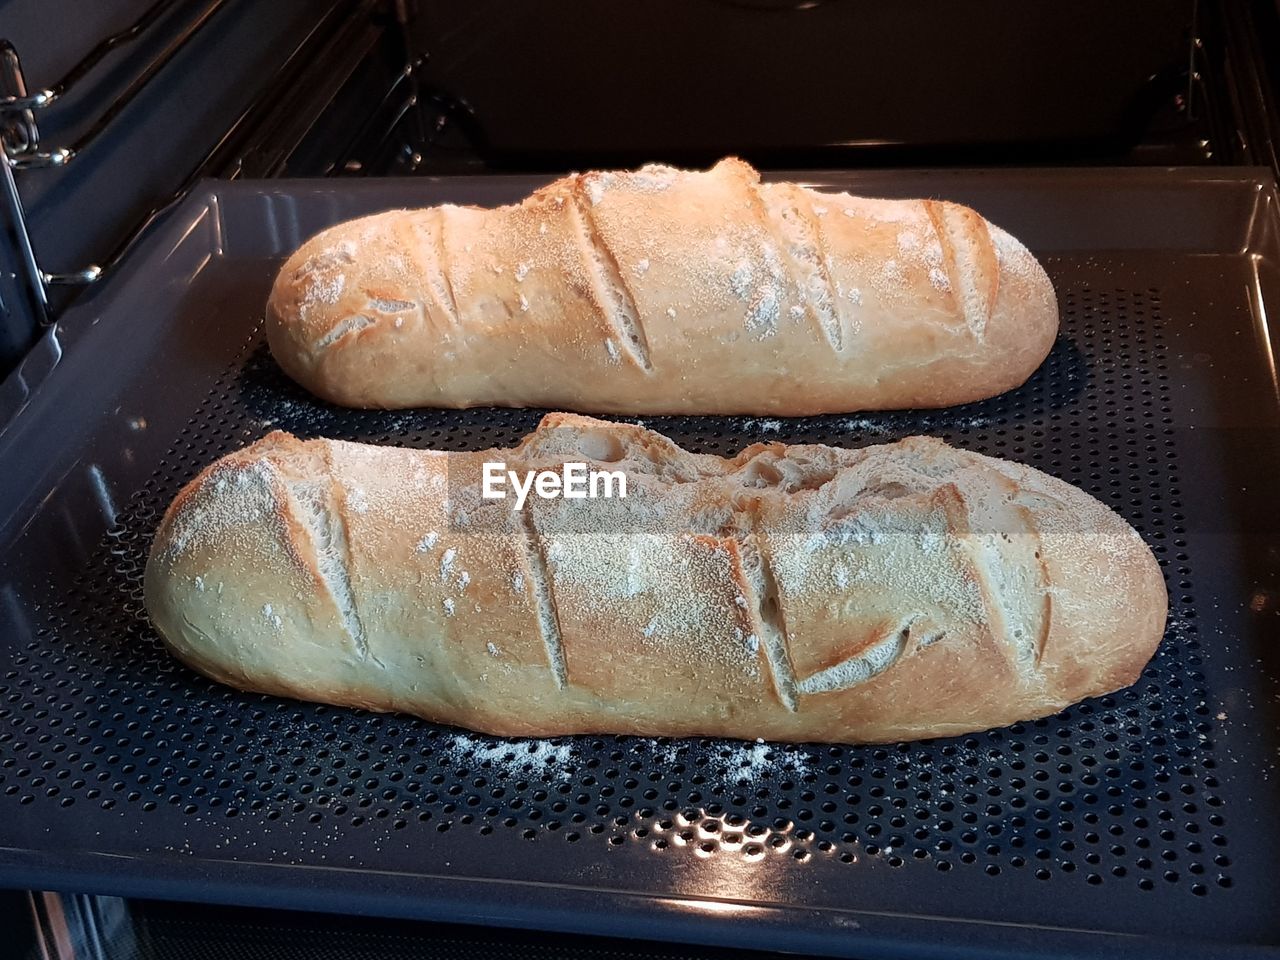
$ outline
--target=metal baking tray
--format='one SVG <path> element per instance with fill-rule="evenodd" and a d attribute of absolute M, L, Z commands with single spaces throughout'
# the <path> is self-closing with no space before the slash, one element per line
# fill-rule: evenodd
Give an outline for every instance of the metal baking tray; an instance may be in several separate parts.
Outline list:
<path fill-rule="evenodd" d="M 862 445 L 920 432 L 1036 466 L 1095 493 L 1129 519 L 1156 549 L 1171 591 L 1170 631 L 1137 686 L 1043 720 L 969 737 L 875 748 L 594 737 L 508 743 L 416 721 L 240 693 L 197 677 L 165 655 L 140 605 L 140 573 L 152 528 L 175 491 L 209 461 L 272 430 L 457 450 L 513 442 L 538 421 L 537 410 L 348 412 L 315 401 L 280 375 L 261 343 L 261 311 L 275 267 L 308 234 L 340 219 L 394 206 L 516 200 L 541 181 L 518 177 L 407 181 L 215 183 L 195 192 L 105 286 L 74 307 L 0 394 L 0 883 L 12 885 L 480 923 L 837 956 L 1280 957 L 1280 918 L 1271 892 L 1279 859 L 1280 541 L 1273 484 L 1280 473 L 1280 389 L 1268 316 L 1280 301 L 1280 220 L 1275 183 L 1261 170 L 1042 171 L 800 174 L 794 178 L 873 195 L 942 197 L 968 203 L 1023 238 L 1042 257 L 1061 297 L 1062 335 L 1045 365 L 1021 390 L 953 410 L 796 419 L 652 418 L 647 422 L 694 449 L 725 453 L 762 438 Z"/>

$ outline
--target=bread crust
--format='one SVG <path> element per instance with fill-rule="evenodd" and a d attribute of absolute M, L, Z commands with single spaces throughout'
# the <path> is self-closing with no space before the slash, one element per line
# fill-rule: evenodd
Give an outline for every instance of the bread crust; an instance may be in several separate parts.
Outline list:
<path fill-rule="evenodd" d="M 651 430 L 554 413 L 513 450 L 449 454 L 272 435 L 211 465 L 178 495 L 160 525 L 146 569 L 145 599 L 152 621 L 176 657 L 217 680 L 248 690 L 384 711 L 400 711 L 493 734 L 536 736 L 593 732 L 874 743 L 959 734 L 1049 715 L 1080 699 L 1132 684 L 1163 635 L 1168 600 L 1159 566 L 1141 538 L 1117 515 L 1079 489 L 1027 467 L 974 454 L 922 436 L 861 450 L 756 443 L 732 458 L 690 454 Z M 626 499 L 493 500 L 481 497 L 480 478 L 486 460 L 520 470 L 558 469 L 569 460 L 627 474 Z"/>
<path fill-rule="evenodd" d="M 384 213 L 336 225 L 308 241 L 282 266 L 265 314 L 272 354 L 288 374 L 319 397 L 354 408 L 529 406 L 597 413 L 803 415 L 871 409 L 938 407 L 984 399 L 1023 384 L 1050 352 L 1059 325 L 1053 286 L 1034 256 L 1012 236 L 961 205 L 931 200 L 878 200 L 821 192 L 792 183 L 761 183 L 756 170 L 731 158 L 702 173 L 652 165 L 635 172 L 596 172 L 559 179 L 518 204 L 492 209 L 448 205 Z"/>

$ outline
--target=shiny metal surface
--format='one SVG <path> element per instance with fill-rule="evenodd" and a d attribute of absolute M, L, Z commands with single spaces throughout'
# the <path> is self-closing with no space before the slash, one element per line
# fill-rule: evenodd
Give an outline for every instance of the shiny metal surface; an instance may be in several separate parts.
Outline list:
<path fill-rule="evenodd" d="M 10 153 L 20 153 L 35 149 L 39 143 L 39 131 L 32 109 L 19 106 L 0 107 L 0 140 Z M 16 49 L 8 40 L 0 39 L 0 106 L 6 99 L 15 102 L 25 99 L 26 86 L 20 58 Z"/>
<path fill-rule="evenodd" d="M 39 169 L 67 166 L 104 132 L 110 125 L 168 64 L 208 23 L 216 14 L 226 7 L 229 0 L 210 0 L 197 14 L 134 79 L 126 88 L 105 107 L 94 122 L 69 145 L 47 150 L 31 150 L 13 156 L 10 161 L 15 169 Z M 137 32 L 130 36 L 137 36 L 146 24 L 140 20 Z M 103 53 L 109 52 L 110 46 Z"/>
<path fill-rule="evenodd" d="M 26 277 L 31 295 L 35 304 L 39 321 L 44 323 L 47 300 L 45 286 L 46 280 L 37 263 L 32 247 L 25 209 L 15 181 L 6 145 L 0 140 L 0 194 L 5 210 L 7 223 L 15 239 L 20 260 L 20 266 Z"/>
<path fill-rule="evenodd" d="M 109 54 L 141 36 L 161 16 L 178 0 L 158 0 L 148 8 L 129 26 L 104 38 L 57 82 L 32 92 L 23 92 L 7 96 L 0 96 L 0 112 L 15 110 L 33 110 L 46 108 L 68 93 Z"/>
<path fill-rule="evenodd" d="M 143 960 L 151 954 L 145 947 L 125 901 L 121 898 L 33 891 L 28 891 L 25 895 L 36 942 L 35 955 L 18 960 Z"/>
<path fill-rule="evenodd" d="M 369 0 L 346 8 L 340 0 L 331 4 L 299 41 L 291 53 L 246 105 L 237 118 L 175 191 L 156 202 L 140 219 L 128 229 L 102 261 L 74 270 L 52 271 L 36 268 L 42 301 L 47 299 L 45 286 L 83 287 L 95 283 L 110 272 L 163 213 L 183 199 L 199 180 L 215 172 L 233 174 L 219 169 L 229 161 L 228 150 L 282 93 L 285 82 L 314 57 L 324 55 L 330 44 L 346 45 L 357 57 L 367 51 L 371 38 L 365 36 L 363 45 L 349 34 L 358 28 L 374 2 Z M 17 170 L 64 166 L 77 154 L 78 146 L 8 158 L 8 165 Z M 199 23 L 193 23 L 167 49 L 165 57 L 170 59 L 198 30 L 200 25 L 221 7 L 216 3 L 206 8 Z M 108 111 L 112 116 L 140 91 L 145 79 L 140 76 L 130 90 L 120 96 Z M 100 119 L 94 128 L 77 141 L 86 143 L 111 121 Z M 164 65 L 158 59 L 152 63 L 152 74 Z"/>
<path fill-rule="evenodd" d="M 869 748 L 735 743 L 575 737 L 547 748 L 468 737 L 418 721 L 242 695 L 182 670 L 161 651 L 141 611 L 136 583 L 151 527 L 176 488 L 208 461 L 270 429 L 453 449 L 509 442 L 536 422 L 538 411 L 342 411 L 314 401 L 283 378 L 262 349 L 257 324 L 275 266 L 310 233 L 347 216 L 434 202 L 502 203 L 522 197 L 541 181 L 520 177 L 206 185 L 55 328 L 63 350 L 0 432 L 0 852 L 0 880 L 64 888 L 644 937 L 842 956 L 1234 957 L 1276 955 L 1280 934 L 1269 891 L 1280 848 L 1277 808 L 1280 528 L 1273 520 L 1280 431 L 1271 324 L 1280 287 L 1275 185 L 1264 172 L 1041 171 L 796 174 L 792 178 L 876 195 L 945 197 L 969 203 L 1028 242 L 1043 258 L 1061 296 L 1065 334 L 1043 370 L 1015 394 L 958 410 L 765 422 L 730 418 L 667 418 L 652 425 L 701 450 L 723 452 L 762 438 L 862 444 L 920 431 L 1048 469 L 1109 501 L 1151 539 L 1169 575 L 1174 629 L 1135 690 L 1075 707 L 1055 719 L 956 740 Z"/>

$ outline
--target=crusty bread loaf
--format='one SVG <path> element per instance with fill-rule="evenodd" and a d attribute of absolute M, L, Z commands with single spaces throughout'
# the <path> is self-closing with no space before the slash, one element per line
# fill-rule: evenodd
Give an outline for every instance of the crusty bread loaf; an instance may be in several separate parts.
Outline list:
<path fill-rule="evenodd" d="M 553 413 L 514 450 L 450 454 L 272 435 L 211 465 L 178 495 L 159 529 L 145 573 L 145 605 L 176 656 L 207 675 L 246 689 L 381 710 L 398 710 L 495 734 L 538 735 L 597 732 L 841 741 L 881 741 L 958 734 L 1051 714 L 1069 703 L 1129 685 L 1152 655 L 1163 633 L 1167 600 L 1160 569 L 1146 545 L 1121 518 L 1080 490 L 1035 470 L 919 438 L 860 450 L 758 443 L 730 459 L 691 454 L 644 428 Z M 627 497 L 514 501 L 481 497 L 482 462 L 504 461 L 510 469 L 555 469 L 574 460 L 626 473 Z"/>
<path fill-rule="evenodd" d="M 743 161 L 725 160 L 706 173 L 651 166 L 632 173 L 591 173 L 563 178 L 515 205 L 490 210 L 452 205 L 386 213 L 334 226 L 305 243 L 282 268 L 270 297 L 266 323 L 270 348 L 283 369 L 307 389 L 335 403 L 359 407 L 534 406 L 594 413 L 807 414 L 856 410 L 946 406 L 989 397 L 1022 384 L 1042 362 L 1055 340 L 1059 316 L 1052 285 L 1036 260 L 1016 239 L 964 206 L 931 200 L 889 201 L 823 193 L 792 183 L 764 183 Z"/>

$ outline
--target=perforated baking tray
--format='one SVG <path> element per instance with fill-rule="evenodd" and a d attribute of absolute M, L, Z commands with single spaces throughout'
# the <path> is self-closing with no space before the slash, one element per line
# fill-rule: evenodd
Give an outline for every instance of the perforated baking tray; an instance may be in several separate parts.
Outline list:
<path fill-rule="evenodd" d="M 538 422 L 539 411 L 348 412 L 317 402 L 283 378 L 262 346 L 261 310 L 276 264 L 313 230 L 346 217 L 404 204 L 513 201 L 536 185 L 528 178 L 209 185 L 187 202 L 106 287 L 76 306 L 0 398 L 0 882 L 30 886 L 475 922 L 857 957 L 954 956 L 1221 957 L 1280 953 L 1280 921 L 1272 891 L 1280 856 L 1277 776 L 1280 554 L 1274 485 L 1280 463 L 1280 397 L 1267 314 L 1280 300 L 1280 234 L 1274 183 L 1257 171 L 1067 171 L 799 175 L 796 179 L 883 196 L 936 196 L 971 203 L 1040 253 L 1060 295 L 1063 333 L 1048 361 L 1026 386 L 1006 396 L 954 410 L 797 419 L 653 418 L 647 422 L 694 449 L 725 453 L 762 438 L 858 446 L 924 431 L 968 448 L 1029 463 L 1093 492 L 1130 520 L 1156 549 L 1171 591 L 1170 629 L 1157 657 L 1133 689 L 1076 706 L 1054 718 L 958 739 L 873 748 L 590 737 L 519 743 L 477 737 L 416 721 L 239 693 L 196 676 L 165 655 L 143 612 L 139 580 L 151 530 L 175 491 L 209 461 L 272 430 L 453 450 L 513 442 Z"/>

